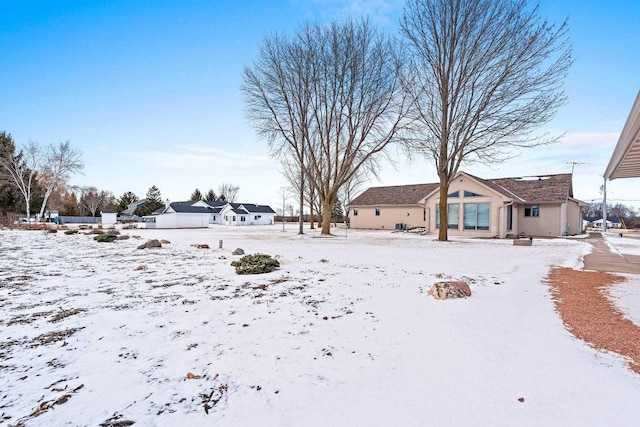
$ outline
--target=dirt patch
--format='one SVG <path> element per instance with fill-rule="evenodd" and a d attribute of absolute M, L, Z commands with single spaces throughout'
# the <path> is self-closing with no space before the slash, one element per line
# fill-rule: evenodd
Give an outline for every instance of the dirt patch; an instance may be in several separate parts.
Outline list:
<path fill-rule="evenodd" d="M 547 283 L 551 286 L 553 299 L 557 310 L 566 326 L 575 336 L 597 349 L 615 352 L 628 358 L 629 367 L 635 372 L 640 374 L 640 329 L 623 314 L 606 296 L 608 290 L 612 285 L 624 281 L 623 277 L 609 273 L 575 270 L 567 268 L 553 268 L 547 278 Z"/>

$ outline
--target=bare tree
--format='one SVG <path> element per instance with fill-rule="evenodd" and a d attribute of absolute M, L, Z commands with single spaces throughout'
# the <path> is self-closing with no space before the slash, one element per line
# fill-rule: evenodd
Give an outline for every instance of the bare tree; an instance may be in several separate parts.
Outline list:
<path fill-rule="evenodd" d="M 239 192 L 239 186 L 231 184 L 226 183 L 222 183 L 218 189 L 218 198 L 231 203 L 235 202 L 236 199 Z"/>
<path fill-rule="evenodd" d="M 35 183 L 37 172 L 40 167 L 42 159 L 42 154 L 38 145 L 34 141 L 30 141 L 18 154 L 6 152 L 0 153 L 0 166 L 4 175 L 9 183 L 20 191 L 25 201 L 27 219 L 31 217 L 30 205 L 33 187 Z M 4 131 L 1 136 L 6 137 Z M 8 135 L 9 139 L 12 136 Z"/>
<path fill-rule="evenodd" d="M 81 193 L 80 202 L 91 214 L 91 216 L 95 216 L 96 212 L 101 205 L 102 201 L 102 196 L 96 187 L 91 186 L 89 187 L 85 187 L 81 189 Z"/>
<path fill-rule="evenodd" d="M 351 201 L 361 190 L 363 185 L 367 182 L 369 177 L 364 173 L 357 173 L 348 181 L 345 184 L 340 190 L 338 197 L 342 204 L 343 211 L 348 221 L 349 217 L 349 205 Z"/>
<path fill-rule="evenodd" d="M 339 189 L 360 169 L 377 169 L 377 160 L 388 145 L 396 139 L 401 129 L 405 113 L 404 96 L 401 83 L 402 61 L 395 43 L 381 34 L 367 20 L 351 21 L 324 26 L 308 24 L 300 28 L 293 37 L 275 35 L 265 38 L 257 60 L 252 67 L 245 67 L 243 88 L 247 107 L 247 113 L 260 135 L 268 139 L 274 156 L 292 155 L 322 203 L 323 220 L 321 234 L 330 234 L 332 205 L 336 202 Z"/>
<path fill-rule="evenodd" d="M 70 142 L 66 141 L 58 144 L 49 146 L 45 155 L 41 172 L 39 176 L 39 182 L 44 192 L 42 205 L 40 211 L 40 218 L 44 215 L 49 198 L 55 189 L 62 190 L 67 184 L 72 174 L 79 173 L 83 169 L 84 165 L 82 161 L 80 152 L 71 147 Z"/>
<path fill-rule="evenodd" d="M 557 26 L 539 18 L 539 6 L 530 7 L 528 0 L 407 0 L 400 28 L 413 52 L 412 78 L 405 87 L 413 102 L 413 118 L 419 127 L 414 139 L 409 140 L 410 149 L 424 154 L 435 162 L 440 182 L 439 240 L 447 240 L 447 197 L 449 185 L 462 164 L 474 161 L 493 163 L 505 160 L 514 147 L 530 147 L 546 143 L 555 142 L 557 138 L 533 134 L 535 128 L 550 121 L 565 100 L 562 84 L 572 62 L 566 21 Z"/>

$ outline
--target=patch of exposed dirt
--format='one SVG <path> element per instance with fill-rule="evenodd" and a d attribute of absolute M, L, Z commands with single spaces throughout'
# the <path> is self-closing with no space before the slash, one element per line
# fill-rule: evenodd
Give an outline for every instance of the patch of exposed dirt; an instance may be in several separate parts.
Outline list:
<path fill-rule="evenodd" d="M 614 352 L 628 358 L 629 367 L 640 375 L 640 328 L 628 319 L 624 315 L 606 296 L 608 290 L 612 285 L 624 281 L 624 277 L 608 273 L 576 270 L 568 268 L 553 268 L 547 277 L 556 308 L 568 330 L 581 339 L 596 349 Z"/>

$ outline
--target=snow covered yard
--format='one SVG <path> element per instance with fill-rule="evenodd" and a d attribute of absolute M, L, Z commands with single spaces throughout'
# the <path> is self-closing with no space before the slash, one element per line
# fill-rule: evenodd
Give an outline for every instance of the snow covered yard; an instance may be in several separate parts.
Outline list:
<path fill-rule="evenodd" d="M 0 425 L 127 425 L 126 420 L 142 426 L 211 425 L 317 426 L 338 425 L 536 425 L 630 425 L 639 424 L 640 377 L 629 370 L 621 357 L 594 350 L 565 330 L 543 281 L 551 265 L 577 267 L 589 244 L 578 240 L 536 240 L 531 247 L 513 246 L 511 240 L 456 240 L 442 244 L 431 237 L 389 232 L 337 231 L 338 237 L 322 238 L 310 232 L 303 236 L 279 226 L 236 228 L 222 226 L 204 230 L 122 230 L 143 238 L 98 244 L 91 236 L 0 231 Z M 230 265 L 235 247 L 280 257 L 281 269 L 266 275 L 238 276 Z M 468 281 L 474 294 L 466 300 L 436 301 L 425 293 L 433 283 L 447 277 Z M 151 237 L 171 241 L 160 249 L 139 251 L 136 247 Z M 192 244 L 207 244 L 213 249 L 197 249 Z M 224 250 L 217 250 L 219 238 L 224 241 Z"/>

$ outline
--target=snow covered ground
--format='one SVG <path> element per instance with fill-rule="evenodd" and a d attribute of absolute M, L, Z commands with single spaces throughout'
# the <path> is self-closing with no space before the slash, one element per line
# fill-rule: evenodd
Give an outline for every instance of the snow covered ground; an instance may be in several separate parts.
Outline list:
<path fill-rule="evenodd" d="M 640 327 L 640 276 L 636 275 L 623 275 L 628 279 L 624 282 L 616 285 L 609 292 L 612 299 L 629 320 Z M 614 252 L 624 255 L 640 256 L 640 236 L 626 234 L 621 237 L 616 233 L 608 233 L 606 237 L 608 244 Z"/>
<path fill-rule="evenodd" d="M 543 279 L 552 265 L 578 267 L 589 243 L 578 239 L 535 240 L 532 247 L 513 246 L 511 241 L 457 239 L 445 243 L 414 234 L 335 229 L 336 237 L 321 237 L 312 231 L 302 236 L 276 225 L 268 227 L 217 227 L 205 230 L 121 230 L 142 238 L 97 244 L 91 236 L 0 231 L 0 424 L 33 426 L 92 425 L 132 421 L 141 426 L 357 426 L 490 425 L 494 426 L 639 425 L 640 377 L 628 369 L 621 357 L 596 351 L 567 332 L 555 310 Z M 230 262 L 240 257 L 230 254 L 236 248 L 278 256 L 282 266 L 277 272 L 251 276 L 237 276 Z M 425 293 L 434 282 L 451 277 L 469 282 L 473 294 L 469 299 L 436 301 Z M 171 241 L 156 251 L 135 249 L 150 237 Z M 619 303 L 638 297 L 639 291 L 630 287 Z M 198 249 L 191 244 L 207 244 L 213 249 Z M 225 249 L 216 249 L 221 238 Z"/>

